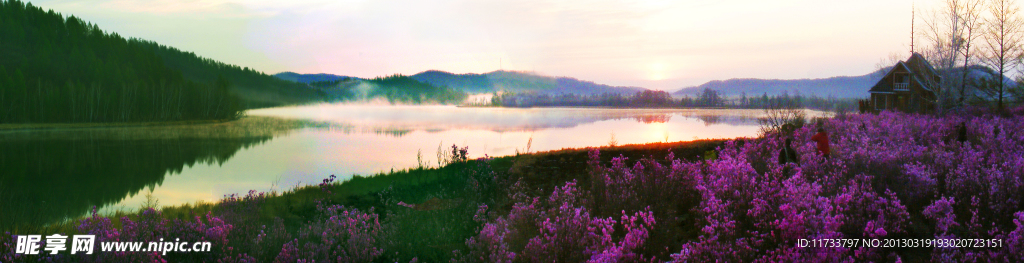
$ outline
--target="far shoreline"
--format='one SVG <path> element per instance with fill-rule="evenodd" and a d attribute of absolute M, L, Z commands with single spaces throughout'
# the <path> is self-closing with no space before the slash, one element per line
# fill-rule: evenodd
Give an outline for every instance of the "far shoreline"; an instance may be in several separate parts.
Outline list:
<path fill-rule="evenodd" d="M 88 129 L 117 128 L 157 127 L 166 126 L 199 125 L 228 123 L 242 120 L 253 116 L 244 116 L 234 119 L 200 120 L 164 121 L 142 122 L 94 122 L 72 123 L 6 123 L 0 124 L 0 132 L 46 131 Z M 504 109 L 591 109 L 618 110 L 645 110 L 668 111 L 713 110 L 762 110 L 764 109 L 752 108 L 712 107 L 625 107 L 603 106 L 542 106 L 520 107 L 493 106 L 477 105 L 453 105 L 457 108 Z M 808 108 L 802 110 L 823 112 L 827 112 L 827 110 Z"/>
<path fill-rule="evenodd" d="M 495 108 L 518 109 L 545 108 L 571 108 L 594 109 L 626 109 L 649 110 L 726 110 L 730 109 L 747 110 L 763 110 L 758 108 L 743 108 L 721 107 L 627 107 L 605 106 L 540 106 L 518 107 L 499 106 L 479 105 L 454 105 L 458 108 Z M 807 110 L 816 110 L 808 108 Z"/>
<path fill-rule="evenodd" d="M 144 127 L 172 126 L 185 125 L 193 125 L 216 124 L 237 121 L 245 118 L 248 116 L 235 119 L 203 120 L 173 121 L 137 122 L 96 122 L 74 123 L 12 123 L 0 124 L 0 132 L 19 131 L 56 130 L 60 130 L 108 128 L 121 128 Z"/>

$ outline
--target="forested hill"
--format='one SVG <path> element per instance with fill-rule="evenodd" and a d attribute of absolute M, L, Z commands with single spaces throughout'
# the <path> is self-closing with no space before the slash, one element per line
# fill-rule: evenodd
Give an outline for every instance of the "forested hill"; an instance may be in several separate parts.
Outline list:
<path fill-rule="evenodd" d="M 97 26 L 73 16 L 66 17 L 51 10 L 47 11 L 24 2 L 0 0 L 0 107 L 0 123 L 25 122 L 116 122 L 215 119 L 231 118 L 238 115 L 245 107 L 259 107 L 319 100 L 321 93 L 305 85 L 280 80 L 259 72 L 217 62 L 148 41 L 124 38 L 116 33 L 105 33 Z"/>
<path fill-rule="evenodd" d="M 332 101 L 364 101 L 385 100 L 390 103 L 422 104 L 426 103 L 449 104 L 457 104 L 463 102 L 467 96 L 466 92 L 444 87 L 440 87 L 418 81 L 408 76 L 398 74 L 389 76 L 364 79 L 347 77 L 333 78 L 327 78 L 332 80 L 308 82 L 304 84 L 317 89 L 325 93 L 325 99 Z M 276 74 L 279 78 L 284 73 Z"/>
<path fill-rule="evenodd" d="M 280 79 L 270 75 L 249 68 L 226 64 L 211 59 L 200 57 L 193 53 L 181 51 L 175 48 L 164 46 L 150 41 L 134 40 L 153 50 L 164 62 L 170 68 L 181 72 L 186 79 L 202 83 L 214 81 L 221 76 L 231 83 L 234 92 L 241 97 L 247 108 L 256 108 L 305 103 L 323 100 L 323 93 L 308 86 Z"/>

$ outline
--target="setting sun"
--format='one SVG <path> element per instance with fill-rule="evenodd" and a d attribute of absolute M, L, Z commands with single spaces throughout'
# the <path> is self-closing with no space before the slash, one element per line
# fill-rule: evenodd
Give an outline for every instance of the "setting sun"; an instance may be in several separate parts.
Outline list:
<path fill-rule="evenodd" d="M 651 80 L 655 81 L 664 80 L 669 77 L 666 64 L 661 62 L 656 62 L 648 64 L 647 72 L 648 70 L 647 80 Z"/>

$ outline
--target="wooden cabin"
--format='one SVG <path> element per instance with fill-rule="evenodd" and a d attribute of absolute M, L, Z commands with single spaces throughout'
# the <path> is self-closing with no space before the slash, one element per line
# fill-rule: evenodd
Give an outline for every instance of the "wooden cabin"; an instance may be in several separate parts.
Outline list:
<path fill-rule="evenodd" d="M 908 60 L 899 62 L 877 83 L 869 90 L 870 98 L 867 103 L 870 111 L 882 111 L 886 110 L 919 113 L 927 113 L 934 110 L 935 97 L 935 90 L 941 81 L 940 75 L 923 56 L 914 52 Z"/>

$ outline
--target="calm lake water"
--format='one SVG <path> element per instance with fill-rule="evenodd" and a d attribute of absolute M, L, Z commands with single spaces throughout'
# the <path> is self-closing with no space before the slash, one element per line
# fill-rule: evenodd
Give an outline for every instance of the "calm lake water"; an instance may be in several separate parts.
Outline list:
<path fill-rule="evenodd" d="M 315 184 L 332 173 L 343 180 L 355 174 L 367 175 L 415 167 L 421 163 L 437 167 L 437 150 L 453 145 L 468 146 L 470 157 L 513 155 L 517 152 L 531 152 L 614 144 L 618 145 L 714 138 L 752 137 L 757 135 L 759 110 L 672 110 L 650 109 L 541 108 L 520 109 L 498 108 L 463 108 L 451 106 L 380 106 L 326 104 L 322 105 L 252 110 L 243 120 L 216 124 L 151 127 L 56 130 L 0 131 L 0 224 L 47 221 L 83 215 L 95 205 L 105 212 L 136 209 L 145 202 L 147 192 L 163 206 L 217 200 L 228 194 L 248 191 L 287 190 L 297 186 Z"/>

